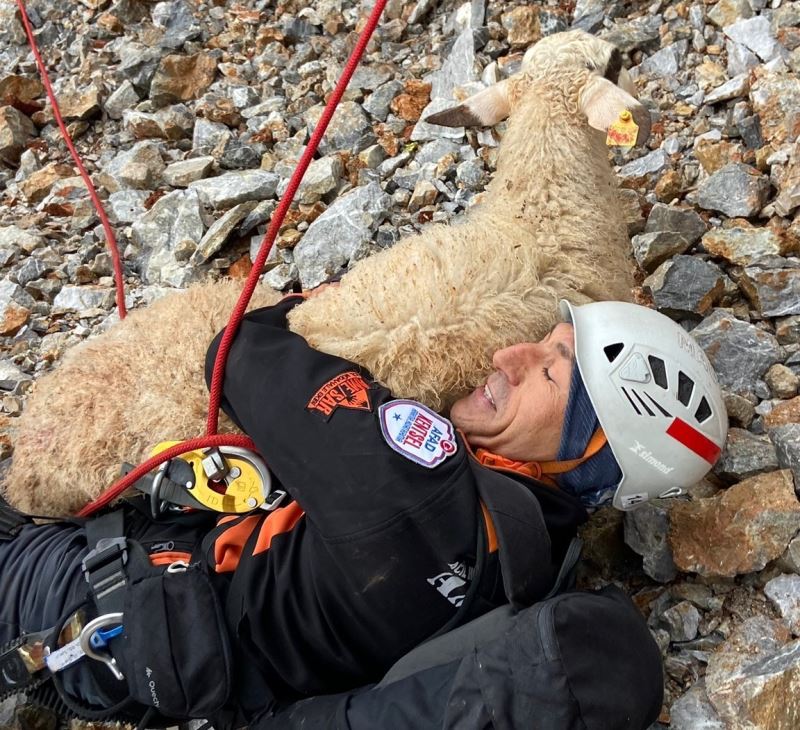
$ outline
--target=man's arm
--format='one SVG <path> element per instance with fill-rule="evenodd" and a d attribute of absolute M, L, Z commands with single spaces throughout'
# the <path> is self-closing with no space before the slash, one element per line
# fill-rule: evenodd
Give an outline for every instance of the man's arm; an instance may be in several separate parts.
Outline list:
<path fill-rule="evenodd" d="M 230 352 L 224 382 L 223 410 L 253 439 L 269 467 L 326 537 L 340 537 L 370 529 L 428 500 L 459 478 L 471 480 L 464 451 L 448 422 L 420 407 L 422 430 L 409 427 L 406 434 L 394 434 L 407 440 L 407 446 L 399 446 L 387 430 L 386 417 L 406 421 L 414 406 L 394 405 L 390 391 L 374 382 L 370 374 L 347 360 L 312 349 L 302 337 L 287 330 L 287 314 L 301 299 L 290 297 L 272 307 L 252 312 L 245 317 Z M 432 444 L 421 442 L 424 429 L 444 431 L 445 449 L 440 439 Z M 206 374 L 209 381 L 221 334 L 207 351 Z M 390 404 L 380 415 L 381 405 Z"/>

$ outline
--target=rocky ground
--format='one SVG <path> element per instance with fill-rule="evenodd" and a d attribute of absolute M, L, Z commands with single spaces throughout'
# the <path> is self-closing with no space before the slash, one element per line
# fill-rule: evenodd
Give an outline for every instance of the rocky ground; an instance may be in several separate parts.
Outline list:
<path fill-rule="evenodd" d="M 524 50 L 543 35 L 576 26 L 610 39 L 624 51 L 655 125 L 647 148 L 614 153 L 629 213 L 633 250 L 643 272 L 640 296 L 691 329 L 711 360 L 725 389 L 732 430 L 722 460 L 687 500 L 649 505 L 627 515 L 604 509 L 589 523 L 583 582 L 588 585 L 612 581 L 624 584 L 645 613 L 665 656 L 667 694 L 659 728 L 798 728 L 800 720 L 800 511 L 794 484 L 800 485 L 800 165 L 800 1 L 760 0 L 497 2 L 490 0 L 392 0 L 287 219 L 263 279 L 280 290 L 299 283 L 307 288 L 432 220 L 448 220 L 474 203 L 491 175 L 502 130 L 445 130 L 418 122 L 420 116 L 517 70 Z M 130 306 L 140 306 L 167 292 L 213 276 L 244 276 L 271 215 L 372 3 L 352 0 L 283 1 L 82 0 L 78 3 L 29 0 L 28 9 L 72 134 L 114 222 L 124 259 Z M 8 434 L 34 379 L 55 365 L 66 349 L 116 322 L 111 266 L 100 223 L 52 120 L 13 1 L 0 0 L 0 416 Z M 32 717 L 5 704 L 0 726 L 32 727 Z M 0 458 L 12 455 L 13 439 L 0 435 Z"/>

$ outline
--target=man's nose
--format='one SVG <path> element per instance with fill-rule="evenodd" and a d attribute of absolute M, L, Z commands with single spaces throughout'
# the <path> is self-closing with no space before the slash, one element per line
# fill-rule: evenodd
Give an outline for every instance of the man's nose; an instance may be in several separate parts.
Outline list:
<path fill-rule="evenodd" d="M 543 346 L 539 343 L 521 343 L 496 351 L 493 359 L 493 364 L 495 368 L 505 373 L 512 385 L 517 385 L 523 378 L 526 371 L 531 367 L 540 362 L 543 356 Z"/>

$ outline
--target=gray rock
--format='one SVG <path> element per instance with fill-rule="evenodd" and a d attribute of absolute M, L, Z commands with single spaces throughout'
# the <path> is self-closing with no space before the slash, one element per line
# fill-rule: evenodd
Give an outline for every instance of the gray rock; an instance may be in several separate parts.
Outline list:
<path fill-rule="evenodd" d="M 318 218 L 310 225 L 304 236 L 294 249 L 294 256 L 304 288 L 313 288 L 343 268 L 347 263 L 365 255 L 374 232 L 386 216 L 390 205 L 390 199 L 376 182 L 357 188 L 339 198 Z"/>
<path fill-rule="evenodd" d="M 9 305 L 15 304 L 29 309 L 33 307 L 35 303 L 32 297 L 20 287 L 17 283 L 13 282 L 8 279 L 2 279 L 0 282 L 0 311 L 5 311 Z"/>
<path fill-rule="evenodd" d="M 105 287 L 64 285 L 53 300 L 53 308 L 57 310 L 79 312 L 99 308 L 107 308 L 113 303 L 114 297 L 113 290 Z"/>
<path fill-rule="evenodd" d="M 253 229 L 269 220 L 277 206 L 276 200 L 266 200 L 258 203 L 257 205 L 243 221 L 240 227 L 241 235 L 245 235 Z"/>
<path fill-rule="evenodd" d="M 466 160 L 458 165 L 456 171 L 456 182 L 468 190 L 478 190 L 483 185 L 485 168 L 483 160 L 477 157 L 470 160 Z"/>
<path fill-rule="evenodd" d="M 227 143 L 219 160 L 220 167 L 227 169 L 249 169 L 258 168 L 260 163 L 261 157 L 260 151 L 249 144 L 237 139 L 231 138 Z"/>
<path fill-rule="evenodd" d="M 720 211 L 730 217 L 747 217 L 756 215 L 766 202 L 770 189 L 769 179 L 754 168 L 741 163 L 730 163 L 709 177 L 697 190 L 697 203 L 701 208 Z"/>
<path fill-rule="evenodd" d="M 22 229 L 15 225 L 0 227 L 0 248 L 21 249 L 29 252 L 44 245 L 45 241 L 42 235 L 37 231 L 31 231 Z"/>
<path fill-rule="evenodd" d="M 403 91 L 403 84 L 399 81 L 395 80 L 391 80 L 377 88 L 367 97 L 363 104 L 363 110 L 379 121 L 385 121 L 389 113 L 392 100 Z"/>
<path fill-rule="evenodd" d="M 244 85 L 238 85 L 230 88 L 228 95 L 237 110 L 243 110 L 256 104 L 260 98 L 258 91 L 250 86 Z"/>
<path fill-rule="evenodd" d="M 758 267 L 749 267 L 744 270 L 745 279 L 742 283 L 745 292 L 755 308 L 765 317 L 783 316 L 800 314 L 800 268 L 784 269 L 765 269 Z"/>
<path fill-rule="evenodd" d="M 755 53 L 763 61 L 767 62 L 778 56 L 780 52 L 780 47 L 770 26 L 770 22 L 766 16 L 761 15 L 754 17 L 740 20 L 723 28 L 726 36 L 735 42 L 743 45 Z"/>
<path fill-rule="evenodd" d="M 246 170 L 248 171 L 231 172 L 214 178 L 210 178 L 190 183 L 189 189 L 197 192 L 205 203 L 216 209 L 224 209 L 240 203 L 253 200 L 258 201 L 274 196 L 279 182 L 279 177 L 276 173 L 259 170 Z"/>
<path fill-rule="evenodd" d="M 648 77 L 667 78 L 675 76 L 682 67 L 688 48 L 688 41 L 682 40 L 663 48 L 644 60 L 637 68 L 640 74 Z"/>
<path fill-rule="evenodd" d="M 202 34 L 202 27 L 193 15 L 193 7 L 183 0 L 173 0 L 165 2 L 160 2 L 155 5 L 152 12 L 153 23 L 165 32 L 159 43 L 161 47 L 178 50 L 189 40 L 196 38 Z"/>
<path fill-rule="evenodd" d="M 214 157 L 210 156 L 202 156 L 176 162 L 168 165 L 164 171 L 163 177 L 165 182 L 172 187 L 186 187 L 192 183 L 202 179 L 206 177 L 213 167 L 214 161 Z"/>
<path fill-rule="evenodd" d="M 161 156 L 159 144 L 152 141 L 146 140 L 134 145 L 130 150 L 119 152 L 106 167 L 101 177 L 103 183 L 110 192 L 116 192 L 121 189 L 129 188 L 149 190 L 155 189 L 160 182 L 165 166 Z"/>
<path fill-rule="evenodd" d="M 573 14 L 572 27 L 592 33 L 602 27 L 606 11 L 606 2 L 603 0 L 577 0 Z"/>
<path fill-rule="evenodd" d="M 0 40 L 4 44 L 9 44 L 20 45 L 26 43 L 26 34 L 18 16 L 18 7 L 9 3 L 0 6 Z"/>
<path fill-rule="evenodd" d="M 651 175 L 655 175 L 663 171 L 670 163 L 669 157 L 663 149 L 657 149 L 625 165 L 619 170 L 619 174 L 623 179 L 630 178 L 637 178 Z"/>
<path fill-rule="evenodd" d="M 748 323 L 737 319 L 732 315 L 722 310 L 716 310 L 692 330 L 691 334 L 707 355 L 717 375 L 721 386 L 734 393 L 745 395 L 752 392 L 755 382 L 763 377 L 769 367 L 783 359 L 782 349 L 773 335 Z"/>
<path fill-rule="evenodd" d="M 149 191 L 129 190 L 122 190 L 111 194 L 108 199 L 111 216 L 117 223 L 132 223 L 145 213 L 144 203 L 150 195 Z"/>
<path fill-rule="evenodd" d="M 726 730 L 726 726 L 720 719 L 707 695 L 704 680 L 699 680 L 685 693 L 674 702 L 670 710 L 670 730 Z"/>
<path fill-rule="evenodd" d="M 749 75 L 742 73 L 719 86 L 705 96 L 704 103 L 709 104 L 715 104 L 724 101 L 745 96 L 748 94 L 750 88 Z"/>
<path fill-rule="evenodd" d="M 445 99 L 452 103 L 454 90 L 480 78 L 476 63 L 474 38 L 472 29 L 466 29 L 459 35 L 442 67 L 425 79 L 432 84 L 431 99 Z"/>
<path fill-rule="evenodd" d="M 648 273 L 652 272 L 663 262 L 675 255 L 682 254 L 689 249 L 690 243 L 679 233 L 672 231 L 660 231 L 656 232 L 644 233 L 632 238 L 633 252 L 640 266 Z"/>
<path fill-rule="evenodd" d="M 696 638 L 701 618 L 700 613 L 694 605 L 688 601 L 682 601 L 662 612 L 659 622 L 668 632 L 672 642 L 689 641 Z"/>
<path fill-rule="evenodd" d="M 420 165 L 424 165 L 430 163 L 438 164 L 446 155 L 452 155 L 457 159 L 460 153 L 460 146 L 452 141 L 444 139 L 437 139 L 423 145 L 417 153 L 414 159 Z"/>
<path fill-rule="evenodd" d="M 320 144 L 319 150 L 321 154 L 326 155 L 339 151 L 357 152 L 375 142 L 370 121 L 357 102 L 347 101 L 340 104 Z M 317 105 L 307 110 L 303 115 L 307 125 L 309 133 L 313 132 L 323 113 L 323 105 Z"/>
<path fill-rule="evenodd" d="M 10 360 L 6 359 L 0 359 L 0 387 L 4 390 L 14 390 L 17 384 L 21 382 L 30 380 L 29 376 L 24 373 L 19 367 Z"/>
<path fill-rule="evenodd" d="M 0 161 L 11 165 L 16 166 L 25 147 L 30 140 L 36 136 L 37 132 L 33 122 L 25 115 L 12 106 L 0 106 Z"/>
<path fill-rule="evenodd" d="M 362 62 L 356 70 L 350 82 L 350 88 L 357 88 L 366 91 L 373 91 L 395 78 L 395 69 L 389 64 L 383 63 L 371 64 Z"/>
<path fill-rule="evenodd" d="M 713 470 L 717 475 L 731 482 L 737 482 L 757 474 L 770 472 L 779 469 L 779 464 L 775 448 L 767 435 L 758 436 L 740 428 L 730 428 L 722 455 Z"/>
<path fill-rule="evenodd" d="M 250 201 L 236 206 L 227 212 L 209 228 L 199 243 L 196 250 L 192 255 L 190 261 L 195 266 L 205 263 L 215 254 L 220 251 L 237 226 L 257 205 L 257 201 Z"/>
<path fill-rule="evenodd" d="M 131 83 L 142 98 L 146 98 L 149 94 L 151 82 L 158 66 L 163 51 L 137 42 L 127 42 L 120 48 L 119 53 L 121 62 L 117 69 L 118 75 Z"/>
<path fill-rule="evenodd" d="M 782 344 L 787 344 L 800 343 L 800 316 L 790 316 L 776 321 L 776 334 L 778 341 Z"/>
<path fill-rule="evenodd" d="M 692 209 L 678 208 L 657 202 L 651 210 L 646 223 L 645 232 L 675 231 L 684 237 L 690 246 L 697 242 L 707 229 L 707 224 L 699 214 Z"/>
<path fill-rule="evenodd" d="M 226 125 L 204 119 L 198 119 L 194 127 L 192 141 L 192 150 L 195 155 L 212 155 L 216 157 L 221 156 L 228 142 L 232 136 L 232 132 Z"/>
<path fill-rule="evenodd" d="M 196 120 L 195 115 L 184 104 L 176 104 L 152 113 L 131 110 L 123 112 L 123 124 L 137 139 L 150 138 L 160 138 L 174 141 L 192 136 Z"/>
<path fill-rule="evenodd" d="M 663 16 L 648 14 L 628 21 L 617 22 L 611 28 L 599 33 L 601 37 L 619 47 L 621 51 L 626 52 L 656 44 L 660 38 L 659 31 Z"/>
<path fill-rule="evenodd" d="M 103 106 L 107 114 L 113 119 L 122 119 L 124 112 L 130 109 L 140 102 L 140 98 L 130 81 L 125 79 L 106 100 Z"/>
<path fill-rule="evenodd" d="M 311 204 L 315 203 L 328 194 L 336 190 L 342 181 L 344 173 L 344 167 L 340 155 L 331 155 L 314 161 L 310 164 L 297 192 L 297 201 L 302 204 Z M 278 189 L 279 197 L 283 195 L 288 184 L 288 179 Z"/>
<path fill-rule="evenodd" d="M 299 271 L 297 266 L 293 263 L 281 263 L 274 267 L 262 277 L 261 281 L 266 285 L 278 291 L 283 291 L 299 281 Z"/>
<path fill-rule="evenodd" d="M 727 40 L 725 44 L 728 59 L 727 64 L 727 71 L 729 76 L 735 77 L 743 74 L 747 74 L 750 70 L 760 65 L 758 57 L 742 44 Z"/>
<path fill-rule="evenodd" d="M 16 275 L 17 282 L 20 286 L 24 287 L 32 281 L 40 278 L 43 274 L 51 268 L 39 258 L 29 257 L 24 262 L 21 267 L 17 270 Z"/>
<path fill-rule="evenodd" d="M 750 4 L 749 0 L 719 0 L 708 12 L 708 19 L 718 27 L 721 28 L 741 19 L 749 18 L 753 16 L 753 9 Z"/>
<path fill-rule="evenodd" d="M 202 219 L 200 198 L 197 191 L 191 189 L 175 191 L 159 199 L 152 208 L 132 226 L 132 240 L 143 249 L 145 260 L 142 275 L 143 281 L 148 284 L 167 283 L 177 286 L 182 286 L 197 278 L 178 259 L 175 252 L 189 242 L 193 251 L 202 238 L 205 229 Z"/>
<path fill-rule="evenodd" d="M 794 635 L 800 634 L 800 576 L 791 574 L 783 574 L 769 581 L 764 587 L 764 592 L 778 611 Z"/>
<path fill-rule="evenodd" d="M 724 272 L 714 264 L 692 256 L 677 255 L 662 264 L 643 282 L 643 286 L 651 292 L 655 303 L 658 309 L 673 313 L 688 313 L 704 315 L 719 301 L 724 292 L 726 278 Z"/>
<path fill-rule="evenodd" d="M 769 429 L 769 436 L 775 445 L 778 462 L 781 467 L 790 469 L 794 478 L 795 486 L 800 485 L 800 423 L 791 423 Z"/>
<path fill-rule="evenodd" d="M 626 544 L 643 558 L 643 568 L 645 573 L 660 583 L 666 583 L 674 579 L 678 572 L 672 557 L 672 553 L 668 540 L 669 519 L 667 510 L 658 504 L 652 502 L 641 505 L 637 509 L 624 513 L 624 539 Z"/>

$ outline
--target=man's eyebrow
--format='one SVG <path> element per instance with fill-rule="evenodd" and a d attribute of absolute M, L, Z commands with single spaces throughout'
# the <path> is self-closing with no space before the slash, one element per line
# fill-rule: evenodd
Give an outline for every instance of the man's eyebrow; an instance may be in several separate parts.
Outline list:
<path fill-rule="evenodd" d="M 562 342 L 556 342 L 556 348 L 561 356 L 573 363 L 575 359 L 572 351 L 567 345 Z"/>

